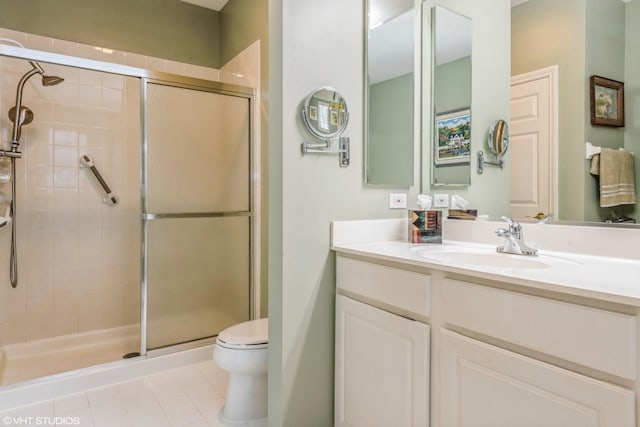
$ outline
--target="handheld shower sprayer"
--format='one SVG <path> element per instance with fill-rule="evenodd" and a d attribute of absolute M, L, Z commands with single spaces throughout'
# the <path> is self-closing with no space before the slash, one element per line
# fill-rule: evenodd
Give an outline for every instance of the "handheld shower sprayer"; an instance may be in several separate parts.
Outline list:
<path fill-rule="evenodd" d="M 13 123 L 10 150 L 4 150 L 0 149 L 0 156 L 10 158 L 11 164 L 11 185 L 12 193 L 7 215 L 11 220 L 11 230 L 10 277 L 11 287 L 17 288 L 18 278 L 16 236 L 16 222 L 15 218 L 16 208 L 16 195 L 15 160 L 21 157 L 22 153 L 18 151 L 20 137 L 22 126 L 31 123 L 34 117 L 32 110 L 27 107 L 22 105 L 22 96 L 24 87 L 27 81 L 36 74 L 42 75 L 42 86 L 53 86 L 65 81 L 60 77 L 47 75 L 42 67 L 37 61 L 29 60 L 28 62 L 32 68 L 23 75 L 17 85 L 15 105 L 9 110 L 8 114 Z M 0 42 L 8 42 L 18 46 L 24 48 L 22 44 L 14 40 L 5 38 L 0 38 Z M 6 220 L 0 227 L 8 224 L 9 220 Z"/>

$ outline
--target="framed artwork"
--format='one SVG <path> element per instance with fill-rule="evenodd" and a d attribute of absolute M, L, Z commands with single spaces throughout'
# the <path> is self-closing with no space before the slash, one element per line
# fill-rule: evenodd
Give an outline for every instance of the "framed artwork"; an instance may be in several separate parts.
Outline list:
<path fill-rule="evenodd" d="M 596 125 L 623 127 L 625 126 L 624 117 L 624 83 L 594 75 L 590 77 L 590 102 L 591 124 Z"/>
<path fill-rule="evenodd" d="M 471 139 L 471 123 L 470 108 L 463 109 L 436 114 L 435 121 L 436 141 L 434 149 L 434 161 L 435 165 L 457 164 L 470 163 Z"/>

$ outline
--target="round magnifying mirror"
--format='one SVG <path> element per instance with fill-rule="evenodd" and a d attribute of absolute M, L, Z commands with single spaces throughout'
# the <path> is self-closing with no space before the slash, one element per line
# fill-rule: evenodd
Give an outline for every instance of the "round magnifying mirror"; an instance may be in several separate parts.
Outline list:
<path fill-rule="evenodd" d="M 330 140 L 338 137 L 345 131 L 348 121 L 348 111 L 346 101 L 338 91 L 331 87 L 323 87 L 316 90 L 306 97 L 302 112 L 304 122 L 309 132 L 316 137 L 323 140 Z"/>
<path fill-rule="evenodd" d="M 491 152 L 496 155 L 498 161 L 507 151 L 509 143 L 509 132 L 508 125 L 505 121 L 500 119 L 496 121 L 491 125 L 489 133 L 488 141 L 488 145 Z"/>

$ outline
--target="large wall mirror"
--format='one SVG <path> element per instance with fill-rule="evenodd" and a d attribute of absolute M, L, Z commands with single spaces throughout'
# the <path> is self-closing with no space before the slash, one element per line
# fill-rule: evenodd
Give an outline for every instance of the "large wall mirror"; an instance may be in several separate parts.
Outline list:
<path fill-rule="evenodd" d="M 466 186 L 470 185 L 471 161 L 471 127 L 472 41 L 471 19 L 440 6 L 435 6 L 432 11 L 433 45 L 432 73 L 433 77 L 432 103 L 433 121 L 431 184 L 435 186 Z"/>
<path fill-rule="evenodd" d="M 366 5 L 367 16 L 366 27 L 365 118 L 365 182 L 369 184 L 403 187 L 411 187 L 414 182 L 414 138 L 415 112 L 414 90 L 416 86 L 415 71 L 415 43 L 416 37 L 414 0 L 367 0 Z"/>
<path fill-rule="evenodd" d="M 626 150 L 635 153 L 635 190 L 638 197 L 640 180 L 640 1 L 601 0 L 593 1 L 564 0 L 560 1 L 536 0 L 517 0 L 511 10 L 511 130 L 511 199 L 534 204 L 547 199 L 555 218 L 564 221 L 596 222 L 640 220 L 640 211 L 635 203 L 601 208 L 599 180 L 590 173 L 591 162 L 586 160 L 585 145 L 587 141 L 595 146 Z M 533 145 L 520 131 L 519 121 L 526 122 L 527 110 L 521 108 L 525 81 L 544 73 L 548 68 L 557 68 L 557 79 L 551 83 L 555 88 L 557 99 L 550 101 L 558 107 L 551 119 L 552 133 L 557 135 L 556 141 L 538 138 Z M 625 128 L 594 125 L 590 123 L 589 79 L 593 74 L 624 83 Z M 529 171 L 531 176 L 518 185 L 516 171 L 522 175 Z M 515 194 L 519 188 L 531 191 Z M 531 190 L 545 189 L 545 193 Z"/>

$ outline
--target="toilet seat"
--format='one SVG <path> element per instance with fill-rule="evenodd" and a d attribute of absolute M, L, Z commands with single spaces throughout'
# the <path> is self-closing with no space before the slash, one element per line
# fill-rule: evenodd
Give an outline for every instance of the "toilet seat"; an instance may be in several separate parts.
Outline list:
<path fill-rule="evenodd" d="M 217 344 L 223 347 L 231 349 L 242 349 L 247 350 L 252 349 L 262 349 L 268 347 L 268 319 L 264 318 L 245 322 L 232 326 L 220 332 L 217 338 Z"/>

